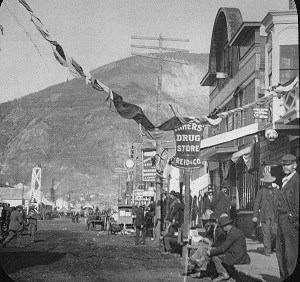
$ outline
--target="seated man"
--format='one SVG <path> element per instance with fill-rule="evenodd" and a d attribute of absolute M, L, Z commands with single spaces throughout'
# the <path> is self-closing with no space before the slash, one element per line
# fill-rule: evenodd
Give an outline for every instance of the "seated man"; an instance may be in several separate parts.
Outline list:
<path fill-rule="evenodd" d="M 226 233 L 218 224 L 217 216 L 213 212 L 209 217 L 208 221 L 205 226 L 206 234 L 202 241 L 199 245 L 198 249 L 193 253 L 189 259 L 190 269 L 189 267 L 190 272 L 194 272 L 195 267 L 199 267 L 202 272 L 207 270 L 208 263 L 211 261 L 207 254 L 207 250 L 209 250 L 213 247 L 217 247 L 221 245 L 225 241 L 226 237 Z M 202 276 L 201 272 L 200 273 L 196 273 L 192 275 L 195 278 L 201 278 Z"/>
<path fill-rule="evenodd" d="M 178 242 L 178 238 L 175 235 L 175 234 L 181 226 L 183 222 L 184 214 L 184 205 L 181 203 L 180 198 L 180 194 L 178 193 L 175 195 L 176 199 L 170 215 L 167 220 L 171 220 L 171 224 L 168 229 L 168 230 L 164 236 L 163 235 L 164 252 L 161 253 L 164 254 L 168 254 L 170 253 L 172 249 L 170 244 L 171 242 L 176 243 Z"/>
<path fill-rule="evenodd" d="M 246 239 L 245 241 L 244 233 L 231 224 L 234 222 L 227 217 L 223 217 L 219 219 L 219 225 L 227 234 L 226 238 L 223 244 L 217 247 L 213 247 L 211 250 L 207 250 L 207 253 L 214 263 L 219 276 L 212 281 L 222 281 L 230 278 L 228 271 L 230 270 L 234 270 L 234 265 L 243 264 L 250 264 L 250 258 L 247 252 Z"/>

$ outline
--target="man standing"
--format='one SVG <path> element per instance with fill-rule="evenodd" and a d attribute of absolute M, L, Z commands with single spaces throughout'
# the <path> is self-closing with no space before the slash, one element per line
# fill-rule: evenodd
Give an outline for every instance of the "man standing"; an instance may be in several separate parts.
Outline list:
<path fill-rule="evenodd" d="M 263 238 L 264 250 L 264 254 L 269 257 L 271 253 L 271 249 L 272 241 L 276 240 L 277 228 L 277 213 L 278 197 L 279 191 L 277 188 L 273 188 L 272 184 L 273 184 L 277 177 L 272 177 L 270 173 L 265 173 L 261 181 L 264 183 L 260 190 L 258 191 L 254 205 L 253 216 L 253 222 L 257 223 L 258 219 L 258 214 L 259 212 L 262 230 Z M 270 238 L 273 234 L 274 238 Z"/>
<path fill-rule="evenodd" d="M 21 241 L 23 226 L 23 219 L 22 215 L 23 207 L 22 205 L 18 205 L 16 208 L 16 210 L 11 213 L 10 219 L 9 230 L 9 234 L 8 236 L 2 244 L 3 247 L 7 247 L 6 246 L 9 242 L 9 241 L 15 237 L 17 238 L 17 247 L 23 247 L 25 246 L 21 245 Z"/>
<path fill-rule="evenodd" d="M 141 242 L 139 242 L 140 234 L 142 231 L 142 242 L 145 242 L 146 237 L 145 226 L 144 212 L 144 208 L 140 205 L 139 205 L 136 211 L 136 218 L 134 222 L 134 224 L 136 228 L 135 241 L 135 245 L 137 245 Z"/>
<path fill-rule="evenodd" d="M 213 211 L 217 216 L 218 217 L 224 213 L 226 213 L 229 217 L 229 211 L 231 204 L 230 197 L 229 199 L 228 192 L 229 185 L 228 181 L 224 180 L 221 184 L 221 190 L 212 201 L 212 209 Z"/>
<path fill-rule="evenodd" d="M 205 214 L 205 213 L 208 209 L 211 210 L 212 210 L 212 203 L 214 198 L 213 194 L 213 190 L 211 186 L 210 188 L 209 186 L 207 194 L 204 195 L 203 200 L 203 206 L 202 213 Z"/>
<path fill-rule="evenodd" d="M 28 234 L 30 235 L 31 243 L 34 243 L 35 239 L 35 236 L 37 228 L 37 221 L 38 215 L 36 211 L 34 206 L 33 206 L 29 208 L 29 213 L 27 217 L 28 223 Z"/>
<path fill-rule="evenodd" d="M 243 264 L 250 264 L 250 258 L 247 252 L 247 247 L 245 237 L 241 230 L 232 225 L 232 220 L 230 220 L 228 216 L 220 218 L 218 223 L 223 229 L 227 234 L 226 238 L 223 244 L 217 247 L 207 251 L 208 256 L 212 257 L 212 261 L 214 262 L 216 269 L 218 273 L 218 277 L 212 281 L 221 281 L 229 279 L 228 271 L 233 269 L 234 265 Z"/>
<path fill-rule="evenodd" d="M 282 184 L 281 193 L 279 193 L 278 204 L 278 233 L 276 245 L 276 253 L 281 277 L 285 279 L 293 273 L 297 264 L 298 252 L 299 221 L 299 176 L 296 170 L 297 165 L 296 162 L 296 156 L 289 154 L 282 157 L 281 161 L 284 172 L 286 176 L 282 179 Z"/>

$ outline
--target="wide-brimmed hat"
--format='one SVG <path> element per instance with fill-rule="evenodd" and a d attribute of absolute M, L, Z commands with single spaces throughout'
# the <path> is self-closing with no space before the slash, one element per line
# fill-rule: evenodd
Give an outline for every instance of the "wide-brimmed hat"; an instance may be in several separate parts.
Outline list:
<path fill-rule="evenodd" d="M 262 182 L 271 183 L 275 181 L 276 179 L 276 177 L 274 177 L 269 173 L 264 173 L 263 176 L 264 177 L 260 179 Z"/>
<path fill-rule="evenodd" d="M 291 154 L 286 154 L 288 155 L 284 155 L 281 159 L 281 163 L 284 164 L 285 164 L 289 165 L 294 163 L 295 161 L 296 163 L 296 156 L 295 156 Z"/>
<path fill-rule="evenodd" d="M 173 190 L 170 192 L 170 195 L 175 195 L 176 192 Z"/>
<path fill-rule="evenodd" d="M 227 225 L 232 224 L 233 220 L 230 220 L 229 217 L 223 217 L 219 219 L 218 223 L 220 227 L 223 227 Z"/>

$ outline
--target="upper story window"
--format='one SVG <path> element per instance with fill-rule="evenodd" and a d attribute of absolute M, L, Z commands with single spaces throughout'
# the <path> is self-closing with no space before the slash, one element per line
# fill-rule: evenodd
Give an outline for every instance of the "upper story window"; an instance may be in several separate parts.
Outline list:
<path fill-rule="evenodd" d="M 239 45 L 239 59 L 242 59 L 244 56 L 253 45 L 254 45 L 255 41 L 254 33 L 252 33 L 246 38 L 245 39 L 241 45 L 240 47 Z"/>
<path fill-rule="evenodd" d="M 234 98 L 235 108 L 239 108 L 243 106 L 244 104 L 244 89 L 240 89 L 239 91 L 235 93 Z M 235 128 L 239 128 L 243 126 L 243 111 L 238 111 L 235 113 L 234 122 L 235 123 L 234 126 Z"/>
<path fill-rule="evenodd" d="M 280 48 L 280 83 L 282 84 L 286 82 L 293 77 L 297 76 L 299 73 L 299 56 L 298 45 L 281 45 Z"/>
<path fill-rule="evenodd" d="M 231 55 L 232 53 L 231 60 L 231 73 L 232 77 L 238 72 L 239 68 L 239 50 L 237 46 L 232 46 L 231 49 Z"/>

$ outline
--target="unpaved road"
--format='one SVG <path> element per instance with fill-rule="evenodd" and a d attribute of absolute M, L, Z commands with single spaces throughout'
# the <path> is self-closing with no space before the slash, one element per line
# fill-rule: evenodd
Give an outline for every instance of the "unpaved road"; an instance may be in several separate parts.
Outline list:
<path fill-rule="evenodd" d="M 81 219 L 79 223 L 72 223 L 70 219 L 56 219 L 47 221 L 38 221 L 38 227 L 37 242 L 33 244 L 30 243 L 28 235 L 23 237 L 23 243 L 26 248 L 15 248 L 16 240 L 14 239 L 8 244 L 6 248 L 0 247 L 0 259 L 2 267 L 7 274 L 15 281 L 70 281 L 74 282 L 95 281 L 125 281 L 135 281 L 139 282 L 146 281 L 171 281 L 175 282 L 188 281 L 201 281 L 198 279 L 193 279 L 189 277 L 185 280 L 183 275 L 184 267 L 182 264 L 180 255 L 173 254 L 165 256 L 161 254 L 162 248 L 155 248 L 152 241 L 144 245 L 134 246 L 134 237 L 131 235 L 109 235 L 104 231 L 85 231 L 84 219 Z M 0 280 L 3 281 L 2 276 Z"/>

